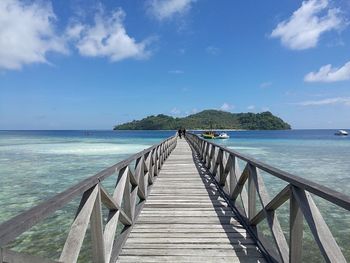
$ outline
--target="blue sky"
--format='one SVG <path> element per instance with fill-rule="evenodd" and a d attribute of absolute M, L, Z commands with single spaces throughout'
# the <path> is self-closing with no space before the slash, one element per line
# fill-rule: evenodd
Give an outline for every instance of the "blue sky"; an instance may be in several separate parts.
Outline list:
<path fill-rule="evenodd" d="M 58 1 L 0 0 L 0 129 L 110 129 L 115 124 L 160 113 L 176 116 L 184 116 L 205 109 L 220 109 L 232 112 L 258 112 L 269 110 L 289 122 L 293 128 L 350 128 L 350 37 L 349 24 L 350 2 L 345 0 L 272 1 L 190 0 L 76 0 Z"/>

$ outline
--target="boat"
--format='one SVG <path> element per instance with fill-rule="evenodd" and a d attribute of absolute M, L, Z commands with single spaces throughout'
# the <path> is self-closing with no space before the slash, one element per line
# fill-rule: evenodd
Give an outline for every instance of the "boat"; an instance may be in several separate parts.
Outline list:
<path fill-rule="evenodd" d="M 216 138 L 219 139 L 227 139 L 231 137 L 226 133 L 220 133 L 218 137 Z"/>
<path fill-rule="evenodd" d="M 205 139 L 214 139 L 215 137 L 215 133 L 211 131 L 208 131 L 204 132 L 201 136 Z"/>
<path fill-rule="evenodd" d="M 230 138 L 228 134 L 223 132 L 224 133 L 219 133 L 221 134 L 211 131 L 206 131 L 200 136 L 203 137 L 205 139 L 226 139 Z"/>
<path fill-rule="evenodd" d="M 335 134 L 335 135 L 342 136 L 347 136 L 348 134 L 348 132 L 344 130 L 338 130 Z"/>

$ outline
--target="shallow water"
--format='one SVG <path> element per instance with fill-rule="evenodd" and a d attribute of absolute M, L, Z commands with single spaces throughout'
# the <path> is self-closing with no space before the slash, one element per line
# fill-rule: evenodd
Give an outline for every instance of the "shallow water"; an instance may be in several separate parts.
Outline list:
<path fill-rule="evenodd" d="M 0 177 L 2 182 L 0 186 L 0 223 L 62 191 L 76 183 L 119 161 L 172 135 L 174 131 L 22 131 L 0 131 Z M 217 140 L 216 142 L 294 174 L 320 183 L 331 188 L 346 194 L 350 194 L 350 138 L 334 136 L 334 130 L 296 130 L 294 131 L 242 131 L 228 132 L 232 138 L 228 140 Z M 13 244 L 17 250 L 36 253 L 53 258 L 57 258 L 64 243 L 65 238 L 79 200 L 76 200 L 62 210 L 58 212 L 51 218 L 26 233 Z M 333 207 L 329 203 L 322 200 L 315 199 L 321 210 L 326 217 L 332 231 L 343 248 L 345 253 L 350 261 L 350 213 Z M 308 256 L 306 261 L 312 258 L 314 262 L 319 260 L 318 253 L 309 234 L 305 234 L 304 248 Z M 263 174 L 267 188 L 271 194 L 277 193 L 282 186 L 281 181 Z M 288 207 L 284 206 L 279 213 L 283 226 L 287 233 L 288 225 L 287 218 Z M 106 184 L 114 184 L 115 177 L 108 179 Z M 38 245 L 46 250 L 40 253 L 36 250 Z M 82 258 L 83 263 L 88 255 Z M 89 244 L 87 239 L 85 246 Z"/>

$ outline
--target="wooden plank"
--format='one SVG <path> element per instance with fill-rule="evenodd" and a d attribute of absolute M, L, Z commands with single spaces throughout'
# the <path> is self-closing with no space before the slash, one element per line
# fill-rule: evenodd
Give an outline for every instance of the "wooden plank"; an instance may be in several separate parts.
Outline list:
<path fill-rule="evenodd" d="M 193 249 L 178 249 L 177 250 L 175 246 L 173 250 L 163 249 L 156 249 L 132 248 L 124 249 L 120 256 L 179 256 L 193 256 Z M 256 248 L 250 249 L 242 249 L 238 250 L 229 249 L 231 250 L 217 249 L 215 254 L 211 251 L 207 249 L 199 249 L 196 251 L 200 256 L 217 257 L 261 257 L 261 255 Z"/>
<path fill-rule="evenodd" d="M 169 232 L 165 235 L 169 238 L 222 238 L 250 238 L 250 235 L 245 232 L 230 232 L 226 233 L 226 232 L 217 233 L 209 232 L 210 233 L 203 232 L 197 233 L 199 232 L 194 232 L 188 231 L 190 232 L 181 232 L 183 233 L 175 232 L 176 233 Z M 163 237 L 165 236 L 164 232 L 157 232 L 149 233 L 151 232 L 143 233 L 135 232 L 131 231 L 133 232 L 129 235 L 129 238 L 146 238 L 144 239 L 151 238 Z"/>
<path fill-rule="evenodd" d="M 148 243 L 146 244 L 142 244 L 142 248 L 145 249 L 167 249 L 171 250 L 178 249 L 190 249 L 194 250 L 193 253 L 197 253 L 198 250 L 209 250 L 213 253 L 215 253 L 217 249 L 218 250 L 228 250 L 243 251 L 248 249 L 255 250 L 259 251 L 256 246 L 255 244 L 228 244 L 230 243 L 225 244 L 219 243 L 221 244 L 206 243 L 208 244 L 195 244 L 197 243 L 191 244 L 176 244 L 176 248 L 173 244 L 169 243 Z M 129 244 L 127 241 L 122 249 L 132 249 L 136 248 L 134 244 Z"/>
<path fill-rule="evenodd" d="M 105 256 L 106 262 L 109 262 L 112 254 L 112 249 L 114 244 L 114 240 L 115 238 L 117 225 L 120 213 L 120 211 L 114 212 L 115 211 L 111 211 L 109 214 L 107 224 L 106 222 L 104 233 L 105 252 Z"/>
<path fill-rule="evenodd" d="M 256 197 L 256 193 L 257 191 L 253 177 L 250 171 L 250 176 L 248 176 L 248 219 L 251 220 L 256 214 L 256 201 L 257 203 Z M 251 166 L 249 166 L 249 170 L 251 170 Z"/>
<path fill-rule="evenodd" d="M 122 210 L 120 206 L 114 198 L 110 196 L 108 192 L 100 185 L 101 197 L 101 201 L 108 207 L 110 211 L 120 211 L 120 221 L 125 225 L 131 225 L 132 223 L 132 219 Z M 121 189 L 118 190 L 121 191 Z M 121 182 L 124 183 L 126 182 Z"/>
<path fill-rule="evenodd" d="M 208 229 L 208 231 L 219 231 L 221 230 L 228 231 L 232 229 L 236 230 L 237 229 L 244 229 L 242 225 L 240 224 L 214 224 L 200 225 L 202 224 L 197 225 L 185 224 L 187 223 L 179 224 L 167 224 L 169 225 L 156 223 L 154 224 L 141 224 L 137 223 L 133 228 L 136 232 L 139 230 L 145 229 L 149 230 L 153 232 L 157 232 L 157 230 L 160 230 L 165 229 L 170 231 L 171 230 L 176 230 L 187 231 L 192 229 L 197 230 L 204 229 Z"/>
<path fill-rule="evenodd" d="M 135 262 L 146 262 L 144 263 L 151 262 L 172 262 L 176 263 L 180 262 L 199 263 L 207 262 L 214 263 L 229 262 L 234 263 L 238 262 L 242 262 L 242 259 L 239 257 L 209 257 L 195 256 L 191 257 L 187 256 L 155 256 L 151 255 L 153 256 L 124 256 L 119 259 L 118 262 L 128 262 L 126 263 Z M 249 263 L 266 262 L 264 258 L 248 257 L 246 257 L 244 261 L 244 262 Z"/>
<path fill-rule="evenodd" d="M 144 217 L 145 216 L 153 216 L 157 217 L 162 216 L 181 216 L 200 217 L 204 216 L 204 217 L 208 216 L 212 216 L 216 217 L 217 215 L 233 217 L 235 216 L 235 213 L 232 211 L 226 211 L 222 213 L 221 213 L 218 211 L 212 211 L 214 210 L 206 211 L 185 211 L 179 210 L 181 211 L 169 211 L 171 212 L 165 211 L 161 212 L 159 211 L 155 212 L 149 211 L 145 211 L 142 213 Z"/>
<path fill-rule="evenodd" d="M 235 188 L 232 192 L 231 197 L 234 201 L 235 201 L 238 196 L 242 191 L 245 183 L 248 178 L 249 174 L 249 168 L 248 163 L 239 178 Z"/>
<path fill-rule="evenodd" d="M 314 202 L 310 194 L 305 191 L 305 190 L 294 187 L 292 189 L 294 197 L 297 201 L 301 210 L 316 241 L 323 256 L 327 262 L 346 262 L 346 260 L 330 231 L 322 216 Z"/>
<path fill-rule="evenodd" d="M 291 191 L 290 204 L 290 252 L 289 256 L 290 260 L 290 263 L 297 263 L 302 261 L 302 253 L 303 231 L 303 217 L 302 212 L 297 201 L 294 196 L 292 192 Z"/>
<path fill-rule="evenodd" d="M 156 238 L 128 238 L 127 242 L 130 244 L 132 243 L 141 248 L 143 243 L 170 243 L 175 245 L 176 244 L 191 244 L 196 243 L 194 244 L 212 243 L 237 244 L 255 244 L 255 241 L 251 238 L 241 238 L 237 237 L 233 239 L 228 239 L 227 237 L 221 238 L 186 238 L 186 239 L 179 237 L 181 238 L 162 237 L 158 237 Z"/>
<path fill-rule="evenodd" d="M 99 186 L 97 185 L 90 191 L 85 192 L 82 198 L 80 206 L 81 208 L 76 217 L 71 227 L 62 252 L 59 261 L 68 262 L 76 262 L 78 258 L 79 254 L 85 235 L 89 222 L 90 218 L 95 202 L 97 196 L 99 191 Z"/>
<path fill-rule="evenodd" d="M 265 208 L 262 209 L 256 214 L 257 215 L 250 220 L 250 224 L 255 225 L 256 225 L 262 221 L 265 217 L 265 213 L 264 210 L 268 211 L 271 210 L 275 210 L 283 204 L 289 199 L 291 191 L 290 189 L 291 189 L 290 185 L 288 185 L 283 189 L 267 204 Z"/>
<path fill-rule="evenodd" d="M 146 218 L 144 217 L 140 217 L 138 221 L 138 223 L 150 224 L 157 223 L 171 224 L 172 223 L 182 223 L 203 224 L 222 223 L 226 224 L 230 223 L 235 220 L 233 218 L 229 217 L 200 217 L 192 218 L 194 217 L 178 217 L 180 218 L 174 217 L 163 217 L 159 218 L 153 217 Z"/>
<path fill-rule="evenodd" d="M 102 209 L 101 206 L 101 193 L 100 188 L 94 204 L 94 206 L 91 215 L 91 227 L 92 249 L 92 256 L 93 262 L 100 263 L 105 263 L 105 251 L 103 235 Z"/>
<path fill-rule="evenodd" d="M 218 229 L 213 228 L 209 226 L 205 228 L 198 228 L 194 225 L 191 225 L 191 228 L 186 230 L 187 229 L 179 228 L 173 228 L 170 226 L 163 228 L 152 229 L 148 228 L 141 228 L 137 229 L 133 228 L 133 233 L 204 233 L 209 234 L 216 233 L 214 234 L 221 233 L 245 233 L 247 232 L 244 228 Z"/>
<path fill-rule="evenodd" d="M 274 210 L 268 210 L 263 209 L 265 213 L 265 216 L 273 237 L 275 241 L 279 254 L 283 262 L 289 262 L 289 247 L 277 217 Z M 256 167 L 250 166 L 250 171 L 251 171 L 250 175 L 254 182 L 259 198 L 262 207 L 265 208 L 270 200 L 269 196 L 266 189 L 263 181 Z"/>

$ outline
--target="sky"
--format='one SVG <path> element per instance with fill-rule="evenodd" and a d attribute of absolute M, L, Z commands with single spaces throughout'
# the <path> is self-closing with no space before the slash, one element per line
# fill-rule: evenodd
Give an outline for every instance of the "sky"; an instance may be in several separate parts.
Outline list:
<path fill-rule="evenodd" d="M 287 121 L 294 129 L 325 128 L 350 128 L 350 31 L 349 26 L 350 0 L 269 0 L 263 1 L 247 0 L 127 0 L 0 0 L 0 129 L 110 129 L 116 124 L 160 113 L 180 117 L 195 113 L 205 109 L 219 109 L 231 112 L 256 112 L 269 111 Z"/>

